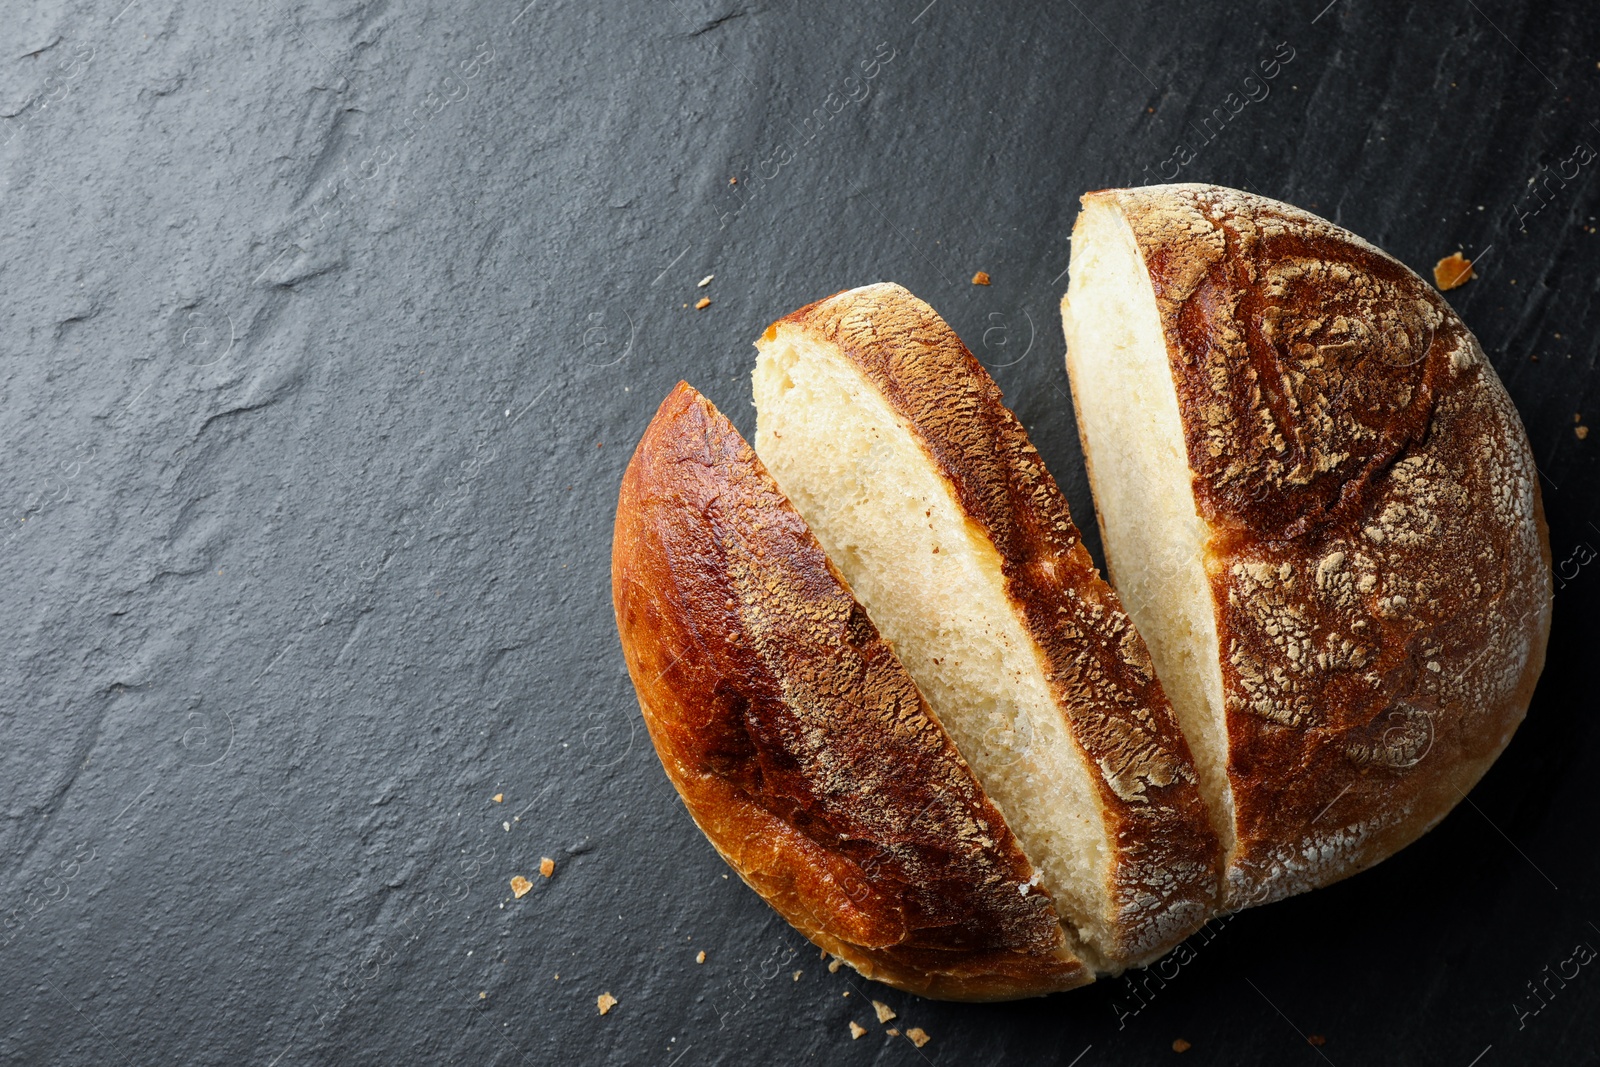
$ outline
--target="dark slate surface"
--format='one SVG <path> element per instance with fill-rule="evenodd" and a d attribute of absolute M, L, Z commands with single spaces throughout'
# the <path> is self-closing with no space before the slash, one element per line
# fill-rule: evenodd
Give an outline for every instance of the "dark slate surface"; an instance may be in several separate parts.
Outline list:
<path fill-rule="evenodd" d="M 729 6 L 736 1 L 245 4 L 150 0 L 45 5 L 0 1 L 0 542 L 0 1056 L 24 1064 L 579 1063 L 1169 1063 L 1176 1037 L 1194 1043 L 1183 1064 L 1449 1064 L 1596 1063 L 1600 916 L 1593 774 L 1600 469 L 1573 416 L 1600 421 L 1597 389 L 1600 37 L 1589 3 L 1078 3 Z M 670 385 L 686 377 L 749 431 L 750 341 L 775 317 L 837 288 L 894 278 L 937 305 L 993 370 L 1083 519 L 1092 514 L 1067 396 L 1056 311 L 1077 195 L 1178 174 L 1292 200 L 1354 229 L 1423 272 L 1450 250 L 1482 257 L 1481 277 L 1449 297 L 1482 340 L 1524 414 L 1541 468 L 1559 579 L 1549 665 L 1525 727 L 1473 797 L 1421 843 L 1354 881 L 1221 923 L 1193 942 L 1193 959 L 1139 996 L 1123 981 L 1037 1002 L 983 1007 L 927 1003 L 827 969 L 711 852 L 668 787 L 645 736 L 619 654 L 607 593 L 610 526 L 620 468 Z M 874 995 L 933 1038 L 920 1052 L 871 1018 Z M 1207 134 L 1201 120 L 1250 91 L 1258 97 Z M 511 875 L 535 875 L 532 893 L 512 901 Z"/>

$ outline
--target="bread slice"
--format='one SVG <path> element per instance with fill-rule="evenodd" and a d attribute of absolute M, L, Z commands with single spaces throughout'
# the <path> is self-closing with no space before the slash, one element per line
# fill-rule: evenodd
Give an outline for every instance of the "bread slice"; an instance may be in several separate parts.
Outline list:
<path fill-rule="evenodd" d="M 709 402 L 683 383 L 662 404 L 623 475 L 612 559 L 614 606 L 627 664 L 661 761 L 696 822 L 735 871 L 804 934 L 869 977 L 931 997 L 979 1001 L 1041 994 L 1088 983 L 1094 976 L 1068 949 L 1051 899 L 1017 841 L 921 698 L 906 672 L 743 438 Z"/>
<path fill-rule="evenodd" d="M 1439 821 L 1489 767 L 1522 719 L 1542 665 L 1550 617 L 1549 552 L 1535 465 L 1517 414 L 1477 342 L 1437 292 L 1397 261 L 1345 230 L 1287 204 L 1209 185 L 1173 185 L 1089 193 L 1074 229 L 1071 277 L 1062 308 L 1072 391 L 1111 574 L 1149 649 L 1190 743 L 1217 829 L 1228 851 L 1226 908 L 1260 903 L 1334 881 L 1389 856 Z"/>
<path fill-rule="evenodd" d="M 898 286 L 882 283 L 838 294 L 777 321 L 761 338 L 753 388 L 758 412 L 757 451 L 890 643 L 1019 840 L 1071 929 L 1075 950 L 1099 969 L 1112 971 L 1156 957 L 1204 922 L 1215 900 L 1219 856 L 1189 752 L 1138 635 L 1081 544 L 1063 498 L 992 380 L 933 309 Z"/>

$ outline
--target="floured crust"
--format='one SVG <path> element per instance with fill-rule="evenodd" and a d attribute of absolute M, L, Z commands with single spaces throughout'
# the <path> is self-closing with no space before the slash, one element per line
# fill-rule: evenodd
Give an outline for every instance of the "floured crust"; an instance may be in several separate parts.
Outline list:
<path fill-rule="evenodd" d="M 869 977 L 910 991 L 943 999 L 984 1000 L 1042 994 L 1086 984 L 1093 976 L 1067 949 L 1052 901 L 1032 880 L 1033 868 L 900 664 L 742 437 L 701 395 L 681 383 L 660 407 L 623 477 L 613 545 L 613 597 L 625 657 L 660 759 L 697 823 L 734 870 L 801 932 Z"/>
<path fill-rule="evenodd" d="M 1118 942 L 1100 948 L 1119 965 L 1149 961 L 1204 923 L 1216 901 L 1220 849 L 1197 787 L 1190 752 L 1154 672 L 1144 643 L 1084 549 L 1063 497 L 992 379 L 933 309 L 896 284 L 878 284 L 838 294 L 780 319 L 767 332 L 796 329 L 838 348 L 880 392 L 952 488 L 966 516 L 994 546 L 1001 559 L 1008 595 L 1035 645 L 1052 692 L 1092 769 L 1116 856 L 1107 893 L 1117 914 Z"/>
<path fill-rule="evenodd" d="M 1334 881 L 1387 857 L 1435 824 L 1469 790 L 1509 740 L 1526 709 L 1543 662 L 1550 617 L 1550 556 L 1536 469 L 1517 413 L 1478 344 L 1440 295 L 1403 265 L 1353 234 L 1289 205 L 1215 186 L 1176 185 L 1098 192 L 1084 200 L 1115 203 L 1130 224 L 1154 286 L 1185 431 L 1197 507 L 1212 530 L 1207 565 L 1216 604 L 1238 841 L 1229 866 L 1227 907 L 1259 903 Z"/>

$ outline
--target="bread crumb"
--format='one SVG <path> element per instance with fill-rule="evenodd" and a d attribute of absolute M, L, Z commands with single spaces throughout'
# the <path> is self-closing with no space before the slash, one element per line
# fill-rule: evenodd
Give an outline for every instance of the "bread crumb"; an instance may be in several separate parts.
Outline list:
<path fill-rule="evenodd" d="M 886 1029 L 887 1036 L 896 1037 L 900 1036 L 900 1032 L 898 1028 L 891 1028 Z"/>
<path fill-rule="evenodd" d="M 597 1000 L 597 1004 L 600 1016 L 606 1015 L 618 1003 L 617 999 L 608 992 L 600 994 Z"/>
<path fill-rule="evenodd" d="M 1573 429 L 1577 439 L 1582 440 L 1586 439 L 1588 432 L 1588 427 L 1583 425 L 1578 425 Z"/>
<path fill-rule="evenodd" d="M 707 297 L 703 297 L 694 305 L 697 310 L 702 310 L 710 306 L 711 300 Z"/>
<path fill-rule="evenodd" d="M 896 1018 L 896 1014 L 889 1006 L 882 1002 L 874 1000 L 872 1003 L 876 1013 L 879 1023 L 885 1023 Z"/>
<path fill-rule="evenodd" d="M 866 1029 L 852 1019 L 848 1024 L 851 1035 L 853 1040 L 858 1040 L 867 1033 Z"/>
<path fill-rule="evenodd" d="M 516 875 L 509 882 L 515 898 L 519 899 L 528 893 L 532 887 L 532 882 L 520 875 Z"/>
<path fill-rule="evenodd" d="M 487 996 L 486 991 L 480 991 L 480 1000 L 486 1000 Z"/>
<path fill-rule="evenodd" d="M 1437 288 L 1445 291 L 1460 287 L 1475 277 L 1471 261 L 1462 256 L 1460 252 L 1455 252 L 1437 262 L 1434 267 L 1434 276 Z"/>
<path fill-rule="evenodd" d="M 729 177 L 729 185 L 737 185 L 737 177 Z"/>
<path fill-rule="evenodd" d="M 549 878 L 553 875 L 555 868 L 555 864 L 552 858 L 546 857 L 542 857 L 539 866 L 539 873 L 544 877 Z"/>
<path fill-rule="evenodd" d="M 1326 1038 L 1318 1034 L 1312 1034 L 1307 1037 L 1307 1040 L 1310 1045 L 1320 1047 L 1326 1045 Z"/>
<path fill-rule="evenodd" d="M 972 284 L 975 285 L 989 286 L 991 284 L 990 277 L 985 271 L 978 271 L 973 275 Z"/>
<path fill-rule="evenodd" d="M 793 981 L 798 982 L 802 975 L 802 971 L 796 970 L 792 974 Z"/>
<path fill-rule="evenodd" d="M 497 793 L 492 798 L 495 803 L 502 803 L 504 798 L 502 793 Z"/>
<path fill-rule="evenodd" d="M 836 958 L 829 962 L 828 969 L 829 973 L 837 973 L 843 962 L 841 959 Z"/>
<path fill-rule="evenodd" d="M 919 1027 L 914 1027 L 906 1030 L 905 1035 L 916 1047 L 921 1048 L 929 1042 L 930 1037 L 924 1030 Z"/>
<path fill-rule="evenodd" d="M 704 964 L 706 961 L 706 952 L 702 950 L 697 953 L 695 960 L 696 964 Z"/>
<path fill-rule="evenodd" d="M 1184 1039 L 1178 1038 L 1173 1041 L 1171 1046 L 1174 1052 L 1182 1053 L 1187 1051 L 1192 1047 L 1191 1043 Z"/>
<path fill-rule="evenodd" d="M 714 274 L 709 274 L 697 283 L 697 287 L 703 288 L 709 284 L 714 278 Z"/>

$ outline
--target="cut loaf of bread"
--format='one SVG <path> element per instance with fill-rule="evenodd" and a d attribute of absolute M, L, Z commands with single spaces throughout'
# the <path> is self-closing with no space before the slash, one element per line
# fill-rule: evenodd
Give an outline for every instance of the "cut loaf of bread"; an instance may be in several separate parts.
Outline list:
<path fill-rule="evenodd" d="M 930 706 L 1012 828 L 1072 931 L 1073 949 L 1099 969 L 1113 972 L 1158 956 L 1202 924 L 1216 903 L 1219 853 L 1189 753 L 1141 639 L 1083 548 L 1060 492 L 988 374 L 933 309 L 897 285 L 879 284 L 840 293 L 777 321 L 759 341 L 753 391 L 758 412 L 756 450 L 906 666 Z"/>
<path fill-rule="evenodd" d="M 1437 292 L 1397 261 L 1345 230 L 1286 204 L 1215 186 L 1179 185 L 1089 193 L 1074 230 L 1069 290 L 1062 304 L 1069 376 L 1110 572 L 1176 708 L 1227 856 L 1225 908 L 1259 903 L 1335 881 L 1391 855 L 1439 821 L 1489 767 L 1521 721 L 1543 662 L 1550 615 L 1549 553 L 1536 470 L 1518 415 L 1475 339 Z"/>
<path fill-rule="evenodd" d="M 934 310 L 893 284 L 844 291 L 779 320 L 761 337 L 754 379 L 759 457 L 708 402 L 681 383 L 652 420 L 621 482 L 613 552 L 613 597 L 624 652 L 658 755 L 693 817 L 728 863 L 799 931 L 867 976 L 935 998 L 1000 1000 L 1070 988 L 1158 957 L 1212 915 L 1324 885 L 1384 859 L 1440 821 L 1511 739 L 1542 668 L 1550 620 L 1550 556 L 1535 468 L 1519 418 L 1476 341 L 1437 292 L 1399 263 L 1346 231 L 1290 206 L 1218 187 L 1183 185 L 1090 193 L 1074 230 L 1070 288 L 1062 303 L 1069 376 L 1114 592 L 1096 572 L 1057 488 L 995 384 Z"/>
<path fill-rule="evenodd" d="M 613 546 L 613 600 L 625 657 L 651 735 L 666 772 L 700 828 L 737 873 L 802 933 L 867 976 L 929 997 L 988 1000 L 1040 994 L 1088 983 L 1094 976 L 1069 949 L 1047 891 L 1007 825 L 923 701 L 906 672 L 745 441 L 709 401 L 680 383 L 651 421 L 622 479 Z"/>

